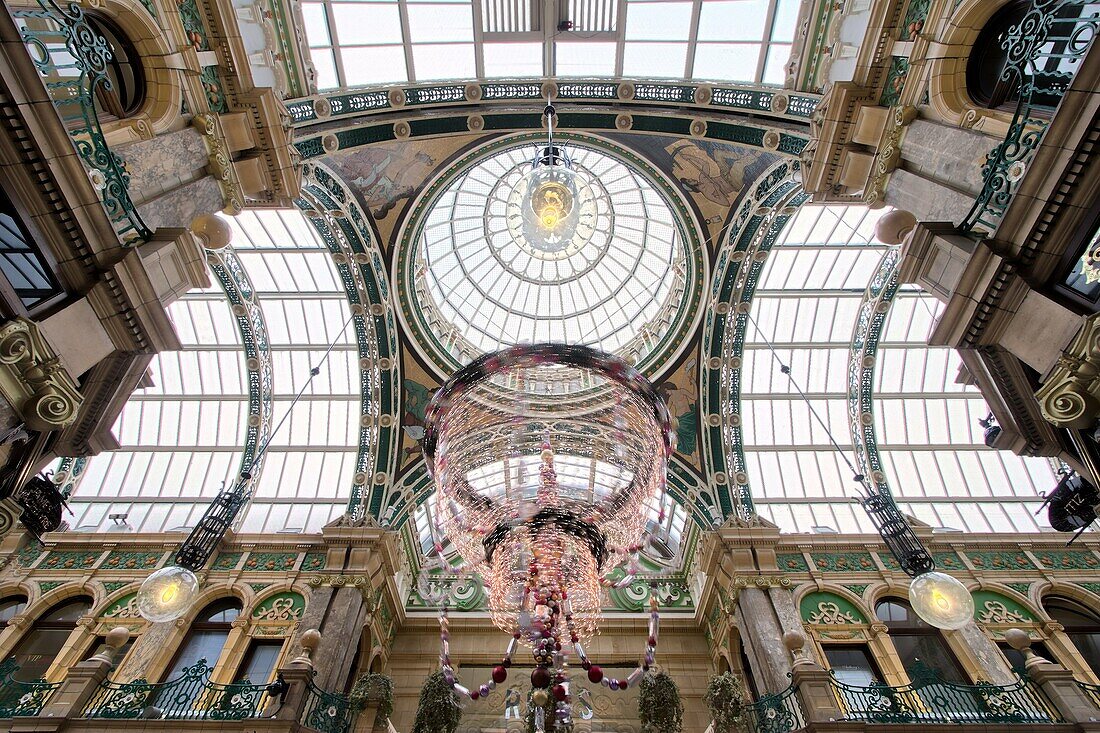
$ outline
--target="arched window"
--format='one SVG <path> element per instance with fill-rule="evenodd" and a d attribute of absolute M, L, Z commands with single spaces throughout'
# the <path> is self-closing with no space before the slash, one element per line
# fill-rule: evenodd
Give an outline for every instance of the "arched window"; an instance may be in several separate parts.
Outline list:
<path fill-rule="evenodd" d="M 10 620 L 15 616 L 23 612 L 26 608 L 28 599 L 24 596 L 10 596 L 0 600 L 0 629 L 6 628 Z"/>
<path fill-rule="evenodd" d="M 16 673 L 21 680 L 34 680 L 45 676 L 46 672 L 63 650 L 79 619 L 88 613 L 92 605 L 92 598 L 82 596 L 68 599 L 54 606 L 41 615 L 33 624 L 31 629 L 18 645 L 12 655 L 20 670 Z"/>
<path fill-rule="evenodd" d="M 1033 6 L 1030 0 L 1011 0 L 993 14 L 983 27 L 973 45 L 966 69 L 967 90 L 972 100 L 980 106 L 992 109 L 1012 109 L 1018 103 L 1021 83 L 1030 82 L 1031 78 L 1020 79 L 1014 74 L 1003 80 L 1001 74 L 1010 55 L 1019 49 L 1006 48 L 1012 45 L 1010 37 L 1012 29 L 1020 26 Z M 1076 50 L 1075 41 L 1081 17 L 1089 18 L 1095 11 L 1091 3 L 1068 3 L 1054 13 L 1054 19 L 1046 30 L 1047 43 L 1042 47 L 1039 59 L 1024 74 L 1035 78 L 1036 90 L 1029 99 L 1033 107 L 1039 107 L 1053 113 L 1061 97 L 1059 93 L 1044 92 L 1038 90 L 1057 86 L 1059 77 L 1072 78 L 1080 60 L 1080 52 Z"/>
<path fill-rule="evenodd" d="M 904 668 L 909 671 L 919 663 L 938 671 L 943 680 L 964 683 L 969 683 L 960 665 L 938 629 L 929 625 L 917 616 L 907 601 L 889 597 L 876 604 L 875 610 L 879 620 L 887 624 L 892 642 Z"/>
<path fill-rule="evenodd" d="M 1092 611 L 1078 602 L 1063 597 L 1049 597 L 1044 602 L 1045 609 L 1052 618 L 1063 626 L 1066 634 L 1086 663 L 1096 674 L 1100 675 L 1100 618 Z"/>
<path fill-rule="evenodd" d="M 209 667 L 215 666 L 231 631 L 232 623 L 238 616 L 242 608 L 241 602 L 234 598 L 225 598 L 211 603 L 199 613 L 191 624 L 188 633 L 175 658 L 163 677 L 162 681 L 170 680 L 180 675 L 184 669 L 192 666 L 201 659 L 205 659 Z"/>
<path fill-rule="evenodd" d="M 144 102 L 146 90 L 145 78 L 139 55 L 133 44 L 119 26 L 111 19 L 101 13 L 89 12 L 85 16 L 89 25 L 98 35 L 104 38 L 112 56 L 106 66 L 106 75 L 110 85 L 99 84 L 95 91 L 95 103 L 101 122 L 132 116 L 140 110 Z"/>

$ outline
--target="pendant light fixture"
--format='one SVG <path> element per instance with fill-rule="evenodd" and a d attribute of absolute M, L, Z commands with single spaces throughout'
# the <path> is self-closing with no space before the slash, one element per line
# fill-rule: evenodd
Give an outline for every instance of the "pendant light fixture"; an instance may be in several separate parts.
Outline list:
<path fill-rule="evenodd" d="M 330 344 L 316 366 L 311 368 L 309 377 L 302 386 L 279 422 L 239 475 L 238 482 L 230 489 L 221 491 L 208 507 L 203 516 L 176 552 L 174 563 L 154 572 L 142 583 L 136 596 L 136 604 L 140 614 L 151 622 L 171 621 L 184 616 L 199 595 L 200 583 L 195 573 L 204 566 L 252 495 L 252 470 L 263 456 L 312 381 L 320 372 L 338 341 L 343 337 L 354 316 L 349 316 L 343 327 Z"/>

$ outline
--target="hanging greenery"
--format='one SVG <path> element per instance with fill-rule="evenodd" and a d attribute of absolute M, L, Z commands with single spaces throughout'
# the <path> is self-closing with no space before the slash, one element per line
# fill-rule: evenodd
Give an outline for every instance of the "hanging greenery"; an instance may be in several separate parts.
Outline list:
<path fill-rule="evenodd" d="M 714 721 L 714 733 L 735 733 L 742 729 L 742 714 L 743 708 L 746 703 L 743 680 L 739 675 L 728 672 L 711 679 L 703 700 L 709 709 Z"/>
<path fill-rule="evenodd" d="M 369 703 L 377 703 L 378 709 L 376 722 L 384 724 L 393 711 L 394 694 L 392 680 L 388 675 L 378 674 L 365 674 L 358 678 L 349 696 L 351 702 L 361 710 Z"/>
<path fill-rule="evenodd" d="M 642 727 L 642 733 L 681 733 L 682 729 L 683 707 L 677 685 L 666 672 L 660 671 L 654 674 L 646 675 L 641 682 L 638 703 L 639 717 Z"/>
<path fill-rule="evenodd" d="M 455 692 L 445 679 L 442 670 L 437 670 L 426 679 L 422 687 L 412 733 L 454 733 L 460 722 L 462 715 Z"/>

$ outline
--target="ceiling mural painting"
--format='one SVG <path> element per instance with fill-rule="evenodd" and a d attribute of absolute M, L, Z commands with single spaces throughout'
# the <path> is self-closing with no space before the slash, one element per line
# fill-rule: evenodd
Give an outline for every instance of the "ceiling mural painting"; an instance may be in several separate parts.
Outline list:
<path fill-rule="evenodd" d="M 751 186 L 765 170 L 776 163 L 783 156 L 760 149 L 712 140 L 651 135 L 613 135 L 609 138 L 644 155 L 653 165 L 679 184 L 682 193 L 696 208 L 699 219 L 705 227 L 705 239 L 712 251 L 717 251 L 717 242 L 731 210 L 737 203 L 747 187 Z"/>
<path fill-rule="evenodd" d="M 418 194 L 426 183 L 458 152 L 474 144 L 484 136 L 471 134 L 403 141 L 384 142 L 351 150 L 337 152 L 326 157 L 325 162 L 357 196 L 370 215 L 380 234 L 382 247 L 387 256 L 392 249 L 393 238 L 405 208 Z"/>

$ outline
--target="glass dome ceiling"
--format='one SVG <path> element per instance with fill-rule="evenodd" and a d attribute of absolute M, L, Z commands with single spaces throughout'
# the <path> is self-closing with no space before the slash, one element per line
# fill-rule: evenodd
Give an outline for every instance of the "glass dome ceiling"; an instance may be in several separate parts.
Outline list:
<path fill-rule="evenodd" d="M 689 247 L 690 229 L 670 203 L 671 192 L 659 190 L 657 180 L 605 149 L 574 141 L 565 144 L 577 176 L 583 221 L 565 247 L 545 252 L 528 243 L 509 204 L 522 183 L 541 144 L 527 135 L 524 140 L 473 154 L 452 167 L 453 172 L 428 190 L 417 209 L 422 212 L 406 233 L 399 262 L 412 288 L 400 288 L 403 314 L 444 373 L 484 353 L 519 343 L 554 342 L 585 344 L 626 358 L 644 368 L 655 363 L 667 349 L 670 334 L 691 318 L 694 310 L 689 282 L 698 276 L 698 246 Z"/>
<path fill-rule="evenodd" d="M 564 0 L 558 4 L 532 0 L 307 0 L 301 4 L 303 22 L 320 89 L 466 78 L 595 77 L 674 78 L 783 85 L 798 21 L 800 0 Z"/>

